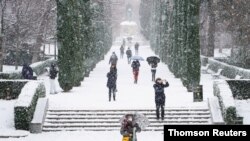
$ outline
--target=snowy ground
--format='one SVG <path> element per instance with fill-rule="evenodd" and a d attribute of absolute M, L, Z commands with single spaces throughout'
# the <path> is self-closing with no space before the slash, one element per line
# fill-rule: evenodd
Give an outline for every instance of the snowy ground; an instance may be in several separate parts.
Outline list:
<path fill-rule="evenodd" d="M 93 72 L 91 72 L 90 77 L 84 79 L 81 86 L 74 88 L 70 93 L 63 93 L 57 81 L 58 94 L 49 94 L 50 85 L 48 75 L 44 74 L 37 79 L 44 79 L 47 90 L 47 94 L 50 103 L 49 106 L 50 109 L 136 109 L 155 108 L 154 99 L 153 83 L 151 80 L 151 74 L 150 67 L 146 61 L 141 61 L 140 71 L 138 84 L 134 84 L 133 81 L 132 68 L 127 62 L 126 55 L 123 59 L 119 58 L 117 67 L 118 69 L 118 76 L 117 85 L 118 89 L 117 96 L 117 101 L 108 102 L 108 90 L 106 86 L 107 79 L 106 75 L 109 70 L 109 65 L 108 63 L 110 55 L 114 50 L 120 58 L 119 49 L 121 41 L 115 43 L 115 44 L 108 53 L 103 61 L 99 62 Z M 201 85 L 203 85 L 204 102 L 193 103 L 193 94 L 187 92 L 186 88 L 183 87 L 181 81 L 175 78 L 172 73 L 170 73 L 166 65 L 162 63 L 160 63 L 157 69 L 157 76 L 167 80 L 170 84 L 170 87 L 165 89 L 166 97 L 166 108 L 171 107 L 207 107 L 207 98 L 213 96 L 213 79 L 211 74 L 201 74 Z M 121 140 L 121 136 L 119 132 L 83 132 L 59 132 L 36 134 L 30 134 L 27 138 L 13 139 L 5 139 L 7 140 L 16 141 L 14 140 L 23 141 L 33 141 L 48 140 L 59 141 L 76 140 L 74 141 L 83 140 L 93 141 L 96 140 Z M 0 107 L 1 114 L 0 119 L 0 133 L 6 132 L 14 131 L 13 110 L 15 100 L 9 101 L 0 100 Z M 139 134 L 138 135 L 138 140 L 149 141 L 163 141 L 163 134 L 160 132 L 144 132 Z M 250 106 L 249 100 L 247 101 L 238 101 L 237 105 L 241 108 L 237 109 L 240 113 L 250 117 L 250 112 L 246 107 Z M 149 46 L 140 42 L 141 45 L 139 51 L 139 55 L 145 58 L 154 54 Z M 250 124 L 250 119 L 245 117 L 244 122 L 246 124 Z M 10 71 L 12 67 L 6 66 L 6 70 Z M 19 131 L 20 134 L 27 134 Z M 138 39 L 139 42 L 144 40 Z M 134 53 L 134 48 L 131 49 Z"/>
<path fill-rule="evenodd" d="M 27 137 L 25 138 L 13 139 L 15 138 L 7 139 L 2 139 L 5 141 L 120 141 L 122 140 L 122 136 L 120 135 L 119 131 L 115 132 L 56 132 L 37 134 L 31 134 Z M 137 134 L 137 140 L 140 141 L 163 141 L 163 133 L 161 132 L 143 132 Z"/>
<path fill-rule="evenodd" d="M 150 67 L 146 61 L 142 61 L 141 62 L 140 72 L 139 77 L 138 84 L 134 84 L 132 71 L 131 64 L 128 64 L 126 56 L 125 55 L 123 59 L 119 58 L 117 67 L 118 69 L 118 75 L 117 86 L 118 90 L 115 102 L 108 102 L 108 88 L 106 87 L 107 79 L 106 74 L 108 73 L 110 65 L 108 64 L 110 55 L 114 51 L 119 56 L 119 51 L 120 46 L 113 46 L 106 56 L 104 60 L 97 64 L 97 65 L 93 72 L 91 72 L 90 77 L 86 78 L 82 83 L 81 87 L 74 88 L 71 92 L 67 93 L 61 92 L 58 94 L 49 96 L 50 100 L 50 109 L 143 109 L 148 108 L 155 109 L 154 96 L 154 91 L 153 86 L 154 82 L 151 81 L 151 72 Z M 170 87 L 165 89 L 166 95 L 166 107 L 177 107 L 200 106 L 206 106 L 206 103 L 193 103 L 193 98 L 192 93 L 188 93 L 186 89 L 182 85 L 181 79 L 176 79 L 168 69 L 166 64 L 160 63 L 157 69 L 157 77 L 160 77 L 169 81 Z M 146 60 L 147 57 L 155 54 L 152 51 L 149 46 L 140 46 L 139 55 L 143 57 Z M 133 53 L 135 48 L 132 48 Z"/>

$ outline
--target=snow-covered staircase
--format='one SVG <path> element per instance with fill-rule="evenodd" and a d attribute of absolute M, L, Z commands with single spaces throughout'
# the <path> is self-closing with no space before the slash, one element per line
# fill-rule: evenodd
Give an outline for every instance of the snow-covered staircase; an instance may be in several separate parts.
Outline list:
<path fill-rule="evenodd" d="M 136 110 L 52 110 L 52 109 L 48 111 L 46 119 L 43 128 L 43 132 L 56 131 L 73 131 L 77 130 L 98 131 L 108 131 L 119 130 L 121 126 L 119 119 L 127 113 L 131 113 L 136 112 L 143 114 L 149 119 L 150 123 L 149 127 L 146 128 L 146 131 L 163 131 L 163 125 L 174 124 L 211 124 L 211 116 L 210 112 L 208 108 L 165 108 L 165 120 L 156 120 L 155 111 L 154 109 Z"/>

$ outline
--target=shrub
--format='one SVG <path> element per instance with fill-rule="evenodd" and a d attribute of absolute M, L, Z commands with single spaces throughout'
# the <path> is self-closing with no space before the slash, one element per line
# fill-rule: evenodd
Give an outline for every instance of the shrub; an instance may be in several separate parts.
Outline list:
<path fill-rule="evenodd" d="M 29 130 L 29 125 L 33 117 L 34 113 L 38 98 L 41 97 L 45 97 L 46 92 L 44 84 L 42 82 L 34 81 L 30 81 L 24 86 L 15 105 L 14 110 L 15 118 L 14 116 L 15 124 L 15 128 L 18 129 L 25 130 Z"/>
<path fill-rule="evenodd" d="M 219 101 L 219 103 L 223 117 L 223 118 L 227 125 L 228 124 L 233 124 L 233 122 L 236 118 L 236 107 L 234 101 L 234 99 L 232 93 L 228 84 L 225 80 L 222 80 L 218 81 L 214 81 L 214 86 L 213 84 L 214 91 L 214 95 L 218 97 Z"/>
<path fill-rule="evenodd" d="M 0 80 L 0 99 L 6 99 L 7 94 L 7 90 L 9 87 L 10 97 L 12 99 L 16 99 L 19 95 L 21 91 L 21 90 L 28 81 L 29 80 Z"/>

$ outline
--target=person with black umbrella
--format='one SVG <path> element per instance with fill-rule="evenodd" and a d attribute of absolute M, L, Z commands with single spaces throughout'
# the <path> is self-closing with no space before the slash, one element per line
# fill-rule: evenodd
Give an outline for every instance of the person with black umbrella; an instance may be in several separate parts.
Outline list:
<path fill-rule="evenodd" d="M 158 64 L 160 61 L 160 59 L 159 58 L 155 56 L 150 56 L 152 57 L 148 57 L 147 60 L 148 63 L 151 67 L 152 77 L 152 81 L 155 81 L 156 69 L 158 65 Z"/>

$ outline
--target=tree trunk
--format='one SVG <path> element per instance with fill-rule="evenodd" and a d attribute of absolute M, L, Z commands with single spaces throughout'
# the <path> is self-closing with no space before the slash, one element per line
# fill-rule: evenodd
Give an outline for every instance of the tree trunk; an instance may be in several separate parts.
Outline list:
<path fill-rule="evenodd" d="M 2 0 L 0 1 L 1 3 L 1 17 L 0 32 L 0 72 L 4 71 L 3 70 L 3 65 L 4 61 L 3 63 L 4 57 L 4 18 L 6 7 L 6 0 Z"/>
<path fill-rule="evenodd" d="M 208 12 L 209 20 L 208 35 L 208 39 L 206 53 L 205 55 L 209 57 L 213 57 L 214 55 L 215 37 L 214 39 L 215 33 L 215 15 L 214 11 L 213 0 L 208 0 Z"/>
<path fill-rule="evenodd" d="M 0 72 L 4 71 L 3 70 L 3 58 L 4 60 L 3 53 L 3 37 L 0 33 Z"/>

